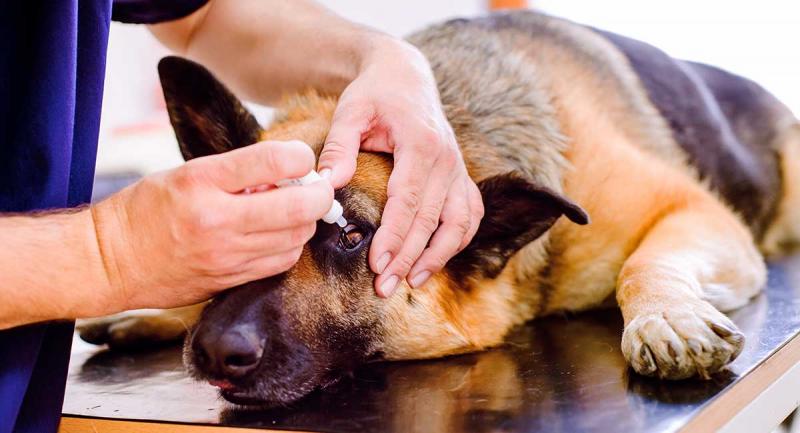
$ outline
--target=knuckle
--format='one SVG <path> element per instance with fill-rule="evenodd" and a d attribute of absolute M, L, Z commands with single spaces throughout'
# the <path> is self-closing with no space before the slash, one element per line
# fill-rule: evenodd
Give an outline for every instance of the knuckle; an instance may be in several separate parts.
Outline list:
<path fill-rule="evenodd" d="M 183 192 L 194 189 L 201 179 L 201 173 L 205 172 L 202 161 L 196 160 L 191 160 L 179 168 L 173 171 L 168 178 L 168 182 L 172 188 L 178 191 Z"/>
<path fill-rule="evenodd" d="M 192 232 L 201 234 L 212 233 L 226 226 L 229 218 L 227 213 L 209 209 L 196 202 L 188 207 L 184 223 Z"/>
<path fill-rule="evenodd" d="M 414 211 L 419 208 L 422 200 L 421 192 L 414 190 L 406 190 L 401 194 L 397 196 L 397 198 L 402 206 L 410 211 Z"/>
<path fill-rule="evenodd" d="M 397 256 L 393 264 L 396 273 L 403 274 L 403 275 L 407 274 L 415 262 L 415 258 L 410 256 L 406 254 L 402 254 Z"/>
<path fill-rule="evenodd" d="M 429 234 L 434 232 L 437 228 L 439 224 L 439 215 L 440 217 L 439 209 L 431 206 L 432 207 L 423 207 L 417 214 L 416 218 L 416 222 L 420 228 L 422 230 Z"/>
<path fill-rule="evenodd" d="M 331 141 L 326 143 L 325 143 L 319 159 L 325 159 L 336 160 L 341 159 L 349 155 L 348 148 L 343 144 L 337 141 Z"/>
<path fill-rule="evenodd" d="M 453 222 L 453 226 L 457 233 L 462 237 L 466 235 L 470 230 L 472 226 L 472 222 L 468 215 L 464 215 L 463 217 Z"/>
<path fill-rule="evenodd" d="M 388 246 L 388 251 L 395 251 L 401 247 L 403 243 L 403 234 L 399 233 L 395 227 L 395 226 L 382 225 L 380 230 L 382 239 Z"/>
<path fill-rule="evenodd" d="M 215 179 L 227 179 L 236 177 L 239 170 L 238 159 L 233 157 L 233 154 L 223 154 L 219 155 L 193 160 L 196 164 L 192 170 L 193 174 L 191 179 L 195 181 L 203 181 L 209 176 Z"/>
<path fill-rule="evenodd" d="M 448 261 L 450 257 L 440 254 L 432 254 L 427 260 L 427 264 L 426 268 L 430 270 L 430 271 L 434 273 L 439 271 L 444 268 Z"/>
<path fill-rule="evenodd" d="M 218 168 L 219 173 L 227 178 L 230 177 L 235 177 L 240 170 L 241 166 L 238 158 L 233 158 L 231 153 L 227 155 L 222 155 L 214 160 Z"/>
<path fill-rule="evenodd" d="M 457 253 L 463 250 L 464 249 L 471 243 L 475 236 L 477 231 L 477 225 L 476 227 L 471 229 L 472 230 L 465 235 L 460 241 L 457 247 L 456 252 Z"/>

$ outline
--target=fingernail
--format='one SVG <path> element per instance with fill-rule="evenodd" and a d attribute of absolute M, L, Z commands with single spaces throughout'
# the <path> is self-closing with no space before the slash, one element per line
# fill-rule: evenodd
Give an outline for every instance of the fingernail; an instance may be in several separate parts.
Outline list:
<path fill-rule="evenodd" d="M 379 274 L 383 273 L 383 272 L 389 263 L 391 259 L 391 255 L 389 252 L 385 252 L 378 260 L 376 264 L 377 269 L 377 273 Z"/>
<path fill-rule="evenodd" d="M 410 279 L 410 283 L 413 288 L 418 288 L 424 284 L 430 277 L 430 271 L 421 271 L 414 276 Z"/>
<path fill-rule="evenodd" d="M 379 289 L 380 295 L 386 298 L 390 297 L 394 292 L 397 286 L 398 282 L 398 276 L 392 275 L 384 281 L 381 285 Z"/>
<path fill-rule="evenodd" d="M 329 168 L 323 168 L 319 173 L 319 174 L 323 179 L 330 180 L 331 174 L 332 174 L 332 170 Z"/>

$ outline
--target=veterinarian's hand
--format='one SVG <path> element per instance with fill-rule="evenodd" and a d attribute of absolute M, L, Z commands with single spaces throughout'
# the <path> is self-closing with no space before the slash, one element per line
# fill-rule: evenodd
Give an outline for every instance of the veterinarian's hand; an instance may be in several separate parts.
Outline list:
<path fill-rule="evenodd" d="M 374 284 L 378 295 L 389 297 L 402 279 L 407 278 L 412 287 L 419 287 L 433 274 L 442 269 L 448 260 L 468 244 L 476 232 L 484 211 L 480 193 L 468 174 L 451 128 L 443 112 L 434 78 L 426 59 L 414 48 L 403 42 L 391 40 L 363 65 L 359 75 L 342 93 L 318 166 L 321 172 L 329 168 L 331 184 L 337 188 L 346 184 L 354 174 L 358 149 L 393 153 L 395 166 L 388 183 L 388 198 L 380 227 L 373 239 L 369 254 L 370 267 L 378 274 Z"/>
<path fill-rule="evenodd" d="M 147 177 L 93 208 L 100 247 L 111 287 L 118 289 L 115 295 L 125 309 L 185 306 L 207 299 L 222 289 L 283 272 L 297 261 L 304 245 L 315 233 L 316 221 L 330 209 L 334 191 L 327 181 L 248 194 L 239 194 L 246 188 L 262 184 L 271 185 L 282 179 L 300 177 L 314 168 L 315 157 L 307 145 L 297 142 L 263 142 L 222 154 L 195 159 L 174 170 Z"/>

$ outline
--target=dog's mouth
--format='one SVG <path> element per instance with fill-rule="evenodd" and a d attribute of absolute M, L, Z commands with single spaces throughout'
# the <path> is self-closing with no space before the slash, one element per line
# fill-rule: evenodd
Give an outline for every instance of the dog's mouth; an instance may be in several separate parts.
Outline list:
<path fill-rule="evenodd" d="M 207 383 L 217 388 L 221 397 L 234 405 L 251 407 L 255 406 L 270 407 L 283 403 L 266 398 L 258 393 L 255 387 L 246 387 L 235 384 L 228 380 L 209 379 Z"/>
<path fill-rule="evenodd" d="M 274 383 L 270 384 L 243 386 L 226 379 L 207 379 L 208 384 L 218 389 L 220 396 L 234 405 L 252 407 L 256 406 L 266 408 L 291 404 L 316 390 L 324 389 L 338 382 L 345 374 L 341 372 L 328 372 L 328 374 L 290 386 L 283 386 Z"/>
<path fill-rule="evenodd" d="M 238 389 L 239 388 L 228 380 L 217 380 L 211 379 L 207 382 L 211 385 L 220 389 L 220 391 L 229 391 Z"/>
<path fill-rule="evenodd" d="M 238 405 L 249 405 L 264 404 L 264 401 L 256 396 L 245 387 L 237 385 L 226 379 L 209 379 L 207 383 L 217 388 L 221 396 L 226 400 Z"/>
<path fill-rule="evenodd" d="M 225 389 L 220 388 L 220 395 L 226 400 L 234 405 L 251 407 L 256 406 L 261 406 L 268 407 L 275 406 L 276 402 L 267 401 L 256 394 L 249 391 L 234 387 Z"/>
<path fill-rule="evenodd" d="M 343 376 L 339 373 L 334 373 L 329 371 L 328 374 L 315 374 L 309 375 L 297 381 L 286 382 L 277 378 L 248 381 L 241 383 L 235 380 L 210 378 L 201 379 L 217 389 L 221 397 L 236 406 L 269 408 L 288 405 L 303 398 L 317 389 L 325 388 L 336 382 Z"/>

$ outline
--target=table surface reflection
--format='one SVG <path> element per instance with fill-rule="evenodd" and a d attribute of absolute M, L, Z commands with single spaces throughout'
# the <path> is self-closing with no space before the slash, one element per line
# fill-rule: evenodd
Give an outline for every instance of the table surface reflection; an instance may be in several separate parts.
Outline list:
<path fill-rule="evenodd" d="M 94 417 L 331 432 L 637 432 L 674 432 L 700 411 L 800 331 L 800 255 L 772 263 L 768 288 L 748 305 L 730 315 L 748 337 L 746 347 L 729 371 L 706 381 L 663 382 L 638 376 L 628 369 L 619 348 L 622 320 L 617 309 L 536 320 L 516 330 L 502 347 L 480 353 L 422 362 L 380 363 L 365 366 L 329 389 L 317 392 L 289 407 L 266 410 L 243 410 L 230 407 L 206 384 L 193 382 L 183 371 L 178 346 L 148 352 L 120 354 L 89 345 L 76 338 L 63 413 Z"/>

